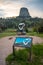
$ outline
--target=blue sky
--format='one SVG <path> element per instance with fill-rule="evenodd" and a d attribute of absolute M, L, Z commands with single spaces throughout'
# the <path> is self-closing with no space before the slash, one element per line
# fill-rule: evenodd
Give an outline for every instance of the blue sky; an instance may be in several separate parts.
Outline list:
<path fill-rule="evenodd" d="M 31 16 L 34 17 L 39 17 L 43 18 L 43 0 L 0 0 L 0 17 L 7 17 L 18 16 L 20 11 L 20 8 L 23 7 L 29 8 L 28 9 L 28 10 Z"/>

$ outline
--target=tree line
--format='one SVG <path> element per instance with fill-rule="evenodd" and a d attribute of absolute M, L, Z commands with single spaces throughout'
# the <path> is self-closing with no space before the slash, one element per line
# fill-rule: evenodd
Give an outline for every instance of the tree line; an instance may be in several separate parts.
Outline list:
<path fill-rule="evenodd" d="M 26 24 L 26 28 L 30 28 L 29 27 L 33 28 L 33 30 L 40 33 L 41 32 L 43 32 L 43 18 L 39 18 L 35 17 L 37 18 L 24 19 L 25 20 L 15 18 L 13 17 L 9 18 L 0 18 L 0 32 L 3 31 L 8 28 L 12 28 L 17 29 L 18 25 L 20 22 L 24 22 Z"/>

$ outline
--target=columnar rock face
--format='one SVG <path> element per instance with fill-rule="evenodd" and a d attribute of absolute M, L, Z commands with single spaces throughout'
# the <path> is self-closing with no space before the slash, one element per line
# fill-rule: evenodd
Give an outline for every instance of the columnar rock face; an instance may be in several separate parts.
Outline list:
<path fill-rule="evenodd" d="M 24 18 L 29 17 L 30 17 L 30 15 L 27 8 L 24 7 L 20 9 L 20 12 L 19 17 L 26 17 Z"/>
<path fill-rule="evenodd" d="M 15 18 L 17 18 L 19 20 L 24 20 L 32 18 L 31 17 L 29 13 L 27 8 L 23 7 L 20 9 L 20 11 L 19 16 Z"/>

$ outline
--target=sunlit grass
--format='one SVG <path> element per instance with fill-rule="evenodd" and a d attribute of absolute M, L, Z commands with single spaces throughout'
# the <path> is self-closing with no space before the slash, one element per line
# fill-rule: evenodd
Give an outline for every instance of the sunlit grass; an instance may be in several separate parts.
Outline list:
<path fill-rule="evenodd" d="M 17 33 L 15 29 L 7 29 L 1 33 L 0 34 L 0 38 L 7 36 L 12 36 L 17 35 Z M 40 33 L 40 34 L 36 32 L 30 32 L 30 31 L 27 33 L 25 34 L 29 36 L 34 36 L 43 37 L 43 33 Z"/>
<path fill-rule="evenodd" d="M 32 48 L 32 62 L 28 61 L 28 55 L 29 49 L 24 49 L 16 51 L 15 50 L 15 54 L 16 54 L 14 58 L 13 54 L 11 54 L 6 58 L 6 62 L 7 60 L 9 64 L 7 65 L 12 65 L 13 62 L 13 65 L 43 65 L 43 45 L 34 45 Z"/>
<path fill-rule="evenodd" d="M 16 35 L 16 30 L 14 29 L 7 29 L 1 33 L 0 34 L 0 38 L 8 36 L 12 36 Z"/>
<path fill-rule="evenodd" d="M 28 32 L 27 35 L 32 36 L 34 36 L 43 37 L 43 33 L 32 32 Z"/>

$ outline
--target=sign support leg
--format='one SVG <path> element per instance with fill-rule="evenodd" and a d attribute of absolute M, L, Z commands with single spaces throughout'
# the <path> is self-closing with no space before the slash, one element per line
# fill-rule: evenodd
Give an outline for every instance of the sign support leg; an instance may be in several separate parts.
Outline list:
<path fill-rule="evenodd" d="M 13 54 L 15 57 L 15 48 L 13 44 Z"/>

